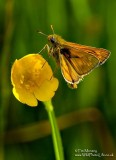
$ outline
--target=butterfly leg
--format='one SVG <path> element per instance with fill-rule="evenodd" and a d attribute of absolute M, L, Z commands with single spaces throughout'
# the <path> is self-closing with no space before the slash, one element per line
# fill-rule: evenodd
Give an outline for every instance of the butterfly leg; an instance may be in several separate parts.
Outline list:
<path fill-rule="evenodd" d="M 40 54 L 43 50 L 47 49 L 47 50 L 49 57 L 53 55 L 53 51 L 52 47 L 51 49 L 47 43 L 39 52 Z"/>
<path fill-rule="evenodd" d="M 47 50 L 49 54 L 50 48 L 47 43 L 39 52 L 40 54 L 43 50 L 47 49 Z"/>
<path fill-rule="evenodd" d="M 47 49 L 48 55 L 51 56 L 52 55 L 52 51 L 48 44 L 47 44 L 38 52 L 40 53 L 44 51 L 46 49 Z M 45 61 L 42 67 L 43 68 L 45 66 L 46 62 L 47 61 Z M 50 81 L 53 77 L 53 74 L 50 79 Z"/>

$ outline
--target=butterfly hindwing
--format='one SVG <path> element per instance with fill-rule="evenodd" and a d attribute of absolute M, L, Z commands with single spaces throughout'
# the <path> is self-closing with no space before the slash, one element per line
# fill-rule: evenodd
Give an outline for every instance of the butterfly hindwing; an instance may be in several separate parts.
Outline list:
<path fill-rule="evenodd" d="M 60 54 L 59 59 L 60 57 L 60 61 L 61 71 L 63 76 L 66 81 L 71 84 L 76 83 L 78 83 L 81 79 L 81 77 L 75 70 L 66 57 L 62 54 Z"/>

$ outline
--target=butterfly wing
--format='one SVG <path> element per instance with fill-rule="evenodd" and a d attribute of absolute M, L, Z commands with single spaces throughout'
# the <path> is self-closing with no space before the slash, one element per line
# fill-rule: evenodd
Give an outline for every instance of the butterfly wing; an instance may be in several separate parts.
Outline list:
<path fill-rule="evenodd" d="M 101 48 L 97 48 L 86 46 L 81 45 L 69 42 L 66 42 L 64 46 L 63 44 L 63 48 L 60 49 L 60 54 L 59 54 L 61 70 L 64 78 L 67 82 L 71 84 L 78 83 L 85 75 L 89 73 L 95 68 L 100 65 L 104 63 L 107 58 L 109 57 L 110 53 L 109 51 Z"/>
<path fill-rule="evenodd" d="M 69 47 L 70 49 L 73 48 L 77 50 L 80 50 L 86 52 L 86 53 L 94 56 L 99 60 L 99 64 L 101 65 L 102 64 L 108 59 L 110 55 L 110 51 L 107 50 L 102 48 L 97 48 L 89 46 L 82 45 L 70 42 L 66 42 L 65 46 L 66 48 Z M 75 53 L 76 55 L 76 52 Z"/>
<path fill-rule="evenodd" d="M 110 53 L 110 52 L 106 50 L 101 48 L 97 48 L 86 46 L 81 45 L 69 42 L 65 42 L 67 43 L 60 49 L 60 54 L 59 54 L 61 70 L 63 76 L 66 81 L 71 84 L 78 84 L 83 77 L 89 73 L 95 68 L 100 65 L 104 63 L 107 58 L 109 57 Z"/>
<path fill-rule="evenodd" d="M 60 61 L 61 71 L 64 78 L 68 83 L 72 84 L 76 82 L 78 82 L 82 79 L 82 75 L 81 77 L 73 67 L 69 60 L 62 54 L 59 55 Z"/>
<path fill-rule="evenodd" d="M 89 73 L 93 69 L 99 65 L 99 60 L 94 56 L 83 51 L 83 50 L 67 47 L 68 48 L 62 48 L 60 51 L 60 58 L 61 70 L 63 75 L 66 80 L 73 83 L 73 82 L 77 82 L 78 83 L 82 77 Z M 69 75 L 70 77 L 70 78 L 68 77 Z"/>

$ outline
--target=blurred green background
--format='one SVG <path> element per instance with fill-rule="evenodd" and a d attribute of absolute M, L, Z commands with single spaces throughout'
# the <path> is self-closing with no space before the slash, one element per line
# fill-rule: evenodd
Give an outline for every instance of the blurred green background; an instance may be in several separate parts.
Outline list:
<path fill-rule="evenodd" d="M 47 42 L 46 37 L 38 34 L 37 29 L 47 34 L 51 34 L 52 32 L 50 26 L 52 23 L 56 34 L 58 34 L 68 41 L 76 42 L 82 44 L 98 47 L 105 48 L 111 51 L 111 56 L 105 64 L 96 69 L 81 82 L 76 90 L 69 89 L 61 74 L 59 68 L 55 74 L 59 81 L 59 87 L 53 99 L 54 110 L 57 117 L 59 127 L 61 131 L 61 135 L 63 143 L 64 152 L 66 160 L 77 160 L 98 159 L 99 157 L 95 156 L 78 156 L 79 152 L 78 148 L 82 151 L 86 149 L 95 150 L 99 153 L 109 154 L 113 153 L 114 157 L 106 156 L 100 157 L 100 159 L 115 159 L 116 125 L 116 46 L 116 0 L 100 0 L 102 1 L 94 0 L 19 0 L 0 0 L 0 78 L 0 156 L 0 160 L 55 160 L 50 128 L 47 114 L 43 105 L 40 101 L 39 105 L 35 108 L 32 108 L 17 101 L 12 93 L 12 88 L 10 78 L 10 70 L 15 59 L 19 59 L 29 53 L 36 53 L 40 51 Z M 43 55 L 50 63 L 54 63 L 52 57 L 48 58 L 46 51 Z"/>

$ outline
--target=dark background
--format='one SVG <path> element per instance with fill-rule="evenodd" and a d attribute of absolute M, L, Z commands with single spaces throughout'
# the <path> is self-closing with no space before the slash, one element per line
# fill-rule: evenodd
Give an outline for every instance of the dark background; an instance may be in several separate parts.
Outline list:
<path fill-rule="evenodd" d="M 49 123 L 48 122 L 48 117 L 43 105 L 40 101 L 38 107 L 32 108 L 17 101 L 12 93 L 12 88 L 10 78 L 10 71 L 14 61 L 30 53 L 36 53 L 40 51 L 47 42 L 46 37 L 37 33 L 37 29 L 47 34 L 52 34 L 50 26 L 52 23 L 55 33 L 60 35 L 68 41 L 76 42 L 81 44 L 104 48 L 105 48 L 111 51 L 111 56 L 105 64 L 96 69 L 86 77 L 84 79 L 78 86 L 76 90 L 69 89 L 58 68 L 55 72 L 55 76 L 59 79 L 59 87 L 53 99 L 53 102 L 55 113 L 58 118 L 58 122 L 62 138 L 65 157 L 66 160 L 77 160 L 98 159 L 98 156 L 93 157 L 83 156 L 81 157 L 75 156 L 79 149 L 83 150 L 87 149 L 92 150 L 97 150 L 97 153 L 111 154 L 112 152 L 115 156 L 116 128 L 116 17 L 116 0 L 100 0 L 102 1 L 94 0 L 33 0 L 0 0 L 0 78 L 0 156 L 0 160 L 53 160 L 55 159 Z M 46 50 L 43 54 L 50 64 L 54 63 L 53 57 L 48 58 Z M 110 157 L 104 156 L 100 159 L 110 159 Z"/>

